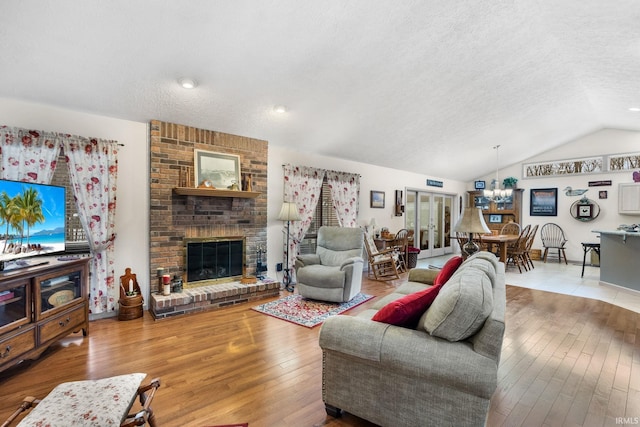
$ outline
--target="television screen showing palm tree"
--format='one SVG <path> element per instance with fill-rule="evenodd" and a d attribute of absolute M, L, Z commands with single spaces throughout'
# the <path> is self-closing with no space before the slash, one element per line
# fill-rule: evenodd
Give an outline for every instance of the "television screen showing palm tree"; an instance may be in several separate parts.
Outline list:
<path fill-rule="evenodd" d="M 65 239 L 66 209 L 65 187 L 7 180 L 0 180 L 0 262 L 5 263 L 14 259 L 42 255 L 46 255 L 65 251 Z"/>

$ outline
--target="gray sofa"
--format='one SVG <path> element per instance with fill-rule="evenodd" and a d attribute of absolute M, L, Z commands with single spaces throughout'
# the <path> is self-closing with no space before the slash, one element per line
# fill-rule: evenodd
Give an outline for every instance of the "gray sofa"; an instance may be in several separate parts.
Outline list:
<path fill-rule="evenodd" d="M 410 271 L 408 281 L 391 294 L 380 299 L 372 307 L 355 316 L 341 315 L 329 318 L 320 330 L 319 343 L 323 353 L 323 400 L 330 415 L 339 416 L 342 410 L 383 426 L 481 426 L 485 423 L 491 397 L 497 386 L 497 373 L 504 333 L 505 301 L 506 303 L 504 267 L 492 253 L 478 252 L 467 259 L 444 285 L 430 308 L 424 313 L 415 329 L 391 325 L 371 320 L 375 313 L 389 302 L 429 287 L 438 271 L 415 269 Z"/>

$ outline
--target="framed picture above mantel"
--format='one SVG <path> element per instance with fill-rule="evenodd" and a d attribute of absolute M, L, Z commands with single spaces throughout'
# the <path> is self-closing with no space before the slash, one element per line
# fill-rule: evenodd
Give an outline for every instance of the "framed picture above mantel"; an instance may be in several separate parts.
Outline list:
<path fill-rule="evenodd" d="M 195 149 L 194 152 L 194 161 L 195 185 L 198 187 L 205 186 L 223 190 L 240 190 L 241 178 L 240 159 L 238 155 L 213 152 Z"/>

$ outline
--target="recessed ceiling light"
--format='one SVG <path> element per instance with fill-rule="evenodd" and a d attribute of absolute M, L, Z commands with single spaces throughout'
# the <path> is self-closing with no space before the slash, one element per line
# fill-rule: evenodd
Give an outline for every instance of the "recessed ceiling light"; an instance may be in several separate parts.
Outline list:
<path fill-rule="evenodd" d="M 287 111 L 287 110 L 286 106 L 280 105 L 274 107 L 274 111 L 278 113 L 286 113 Z"/>
<path fill-rule="evenodd" d="M 634 112 L 640 112 L 640 107 L 631 107 L 627 110 Z"/>
<path fill-rule="evenodd" d="M 192 89 L 196 87 L 197 85 L 196 81 L 192 79 L 186 78 L 180 78 L 178 81 L 181 86 L 186 89 Z"/>

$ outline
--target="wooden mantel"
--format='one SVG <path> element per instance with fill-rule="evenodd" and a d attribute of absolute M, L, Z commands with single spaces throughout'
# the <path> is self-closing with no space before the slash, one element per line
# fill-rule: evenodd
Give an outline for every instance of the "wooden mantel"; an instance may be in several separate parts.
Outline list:
<path fill-rule="evenodd" d="M 174 193 L 181 195 L 193 196 L 214 197 L 221 197 L 244 198 L 254 198 L 258 197 L 261 193 L 257 192 L 239 191 L 229 190 L 225 190 L 202 188 L 178 187 L 173 188 Z"/>

